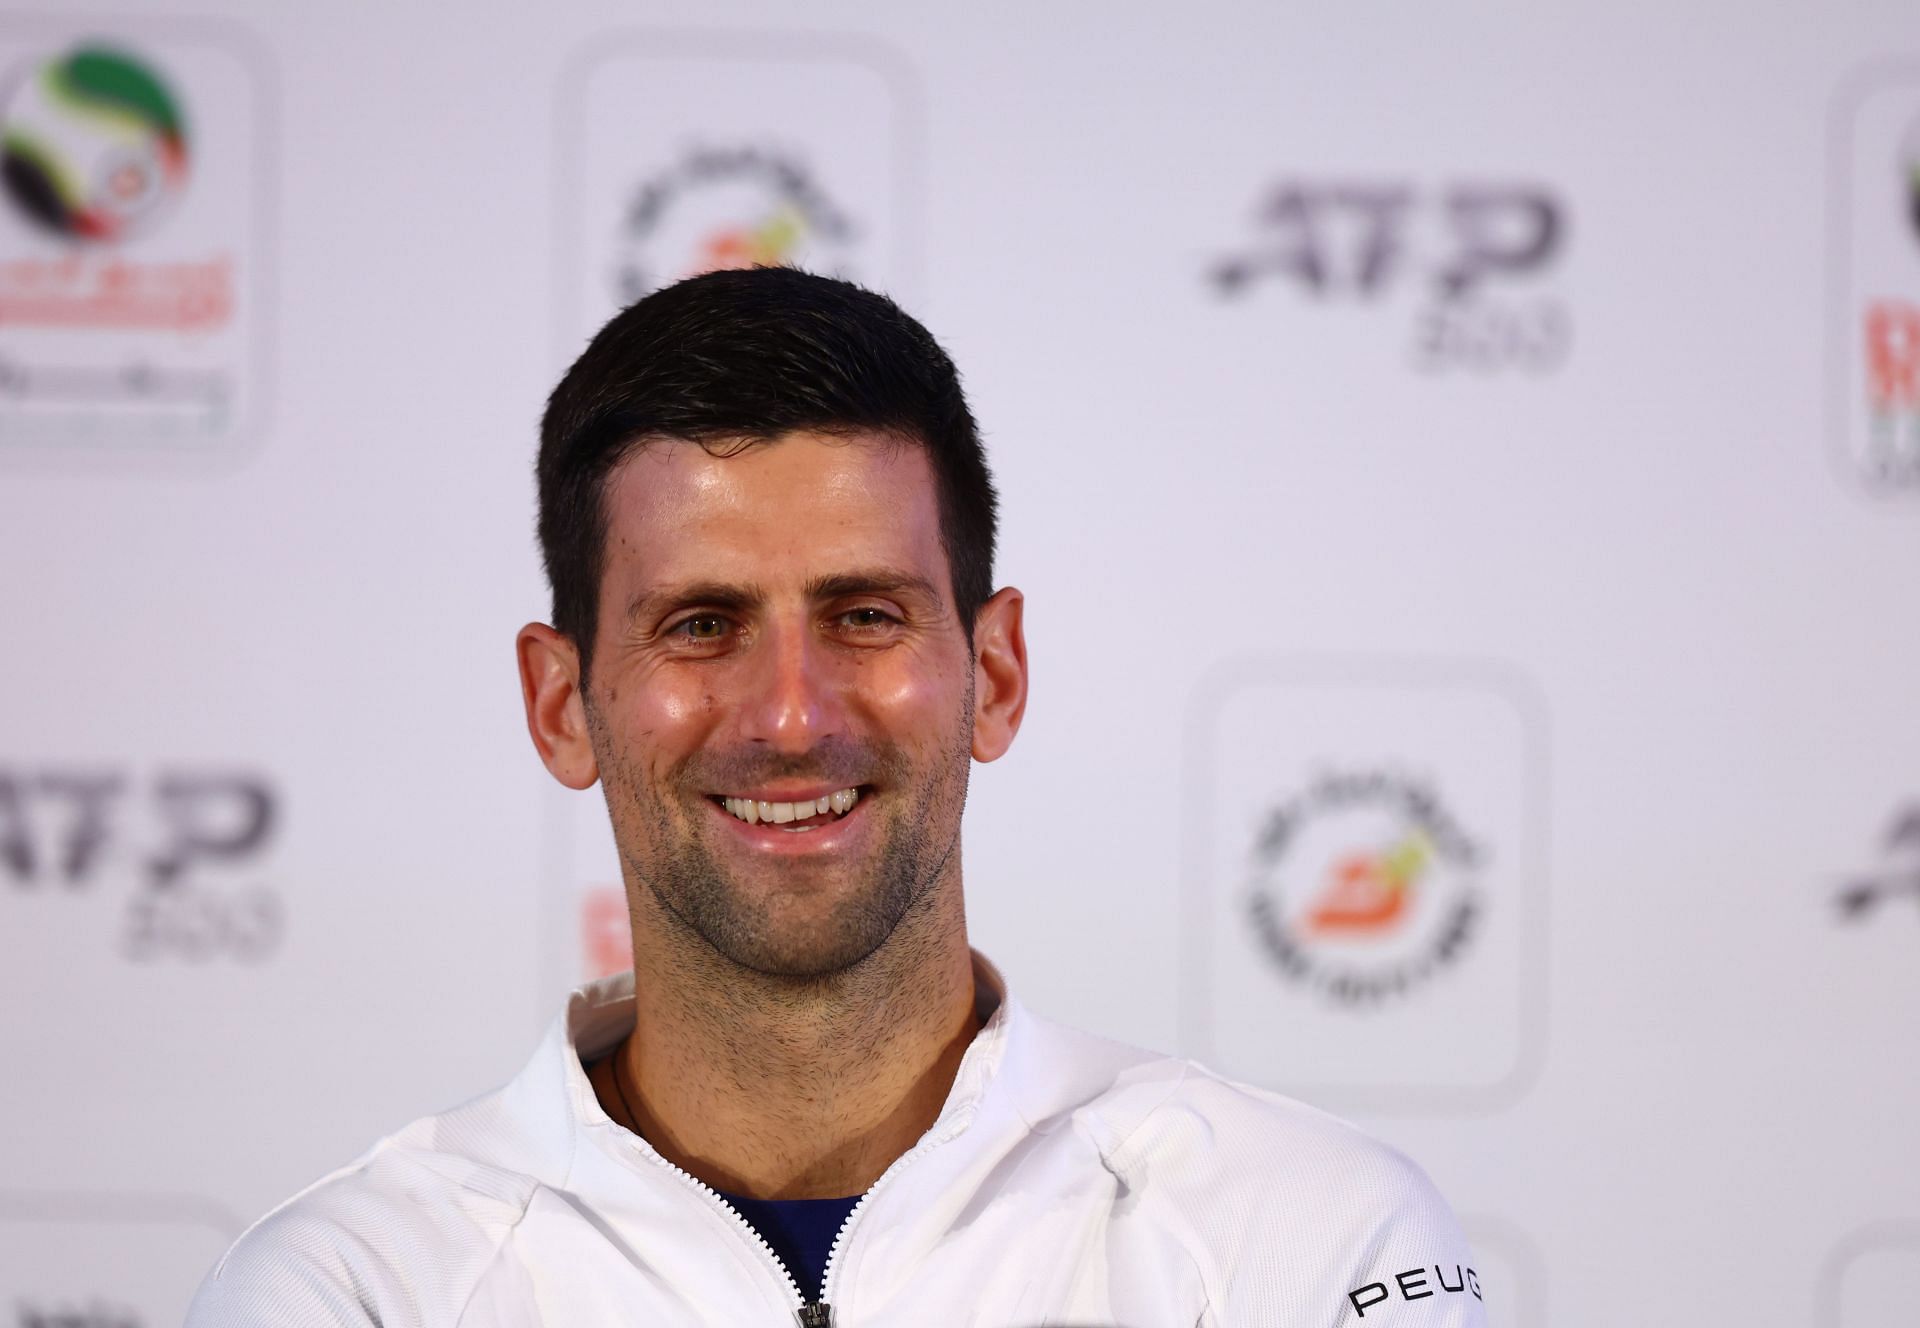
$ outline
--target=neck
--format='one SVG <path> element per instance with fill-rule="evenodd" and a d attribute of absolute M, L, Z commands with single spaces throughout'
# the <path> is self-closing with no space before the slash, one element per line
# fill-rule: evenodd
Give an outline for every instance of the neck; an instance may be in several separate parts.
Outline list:
<path fill-rule="evenodd" d="M 956 878 L 950 888 L 932 888 L 880 948 L 849 970 L 810 981 L 772 977 L 735 966 L 703 943 L 689 946 L 667 918 L 640 915 L 649 898 L 635 902 L 636 1032 L 590 1072 L 603 1106 L 672 1162 L 716 1189 L 758 1198 L 844 1197 L 863 1193 L 894 1160 L 917 1142 L 939 1115 L 964 1052 L 977 1031 L 972 970 Z"/>

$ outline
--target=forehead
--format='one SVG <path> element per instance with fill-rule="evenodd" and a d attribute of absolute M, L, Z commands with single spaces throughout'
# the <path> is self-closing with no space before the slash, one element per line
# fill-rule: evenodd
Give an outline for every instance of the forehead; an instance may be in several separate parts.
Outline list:
<path fill-rule="evenodd" d="M 611 475 L 605 496 L 608 580 L 656 582 L 691 577 L 748 576 L 764 584 L 831 571 L 835 565 L 889 563 L 930 576 L 944 563 L 932 466 L 924 448 L 881 434 L 834 436 L 797 431 L 722 457 L 681 439 L 650 442 L 621 463 Z"/>

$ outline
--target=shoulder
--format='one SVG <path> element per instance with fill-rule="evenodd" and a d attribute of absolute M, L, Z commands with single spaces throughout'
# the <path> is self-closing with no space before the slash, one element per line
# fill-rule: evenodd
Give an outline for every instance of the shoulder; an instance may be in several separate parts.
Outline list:
<path fill-rule="evenodd" d="M 1077 1062 L 1095 1086 L 1072 1114 L 1130 1199 L 1139 1222 L 1185 1252 L 1208 1291 L 1216 1322 L 1223 1324 L 1295 1322 L 1302 1306 L 1320 1306 L 1328 1322 L 1349 1316 L 1421 1328 L 1482 1325 L 1484 1289 L 1454 1212 L 1422 1169 L 1405 1155 L 1337 1117 L 1286 1096 L 1228 1079 L 1188 1060 L 1138 1051 L 1053 1025 L 1041 1037 Z"/>
<path fill-rule="evenodd" d="M 1139 1174 L 1148 1204 L 1187 1247 L 1212 1291 L 1221 1324 L 1283 1322 L 1303 1304 L 1343 1321 L 1349 1313 L 1411 1328 L 1463 1328 L 1484 1323 L 1483 1293 L 1473 1255 L 1453 1211 L 1424 1171 L 1407 1156 L 1340 1119 L 1282 1095 L 1226 1080 L 1190 1062 L 1183 1062 L 1178 1085 L 1130 1134 L 1112 1158 L 1118 1174 Z"/>
<path fill-rule="evenodd" d="M 1160 1064 L 1167 1088 L 1150 1107 L 1142 1101 L 1124 1106 L 1119 1115 L 1129 1128 L 1113 1152 L 1116 1163 L 1149 1166 L 1160 1185 L 1198 1185 L 1248 1197 L 1281 1189 L 1297 1203 L 1310 1202 L 1322 1215 L 1337 1211 L 1374 1212 L 1437 1196 L 1421 1169 L 1403 1154 L 1342 1119 L 1284 1095 L 1225 1078 L 1194 1062 L 1169 1058 Z"/>
<path fill-rule="evenodd" d="M 1291 1193 L 1362 1204 L 1424 1186 L 1426 1177 L 1404 1156 L 1337 1117 L 1286 1096 L 1226 1078 L 1191 1060 L 1142 1050 L 1025 1013 L 1029 1033 L 1015 1072 L 1025 1083 L 1023 1097 L 1029 1120 L 1042 1129 L 1047 1118 L 1070 1115 L 1114 1168 L 1151 1170 L 1154 1186 L 1196 1185 L 1212 1190 L 1223 1184 L 1257 1188 L 1283 1183 Z"/>
<path fill-rule="evenodd" d="M 287 1200 L 246 1231 L 205 1278 L 188 1313 L 188 1328 L 219 1328 L 272 1321 L 310 1328 L 380 1325 L 384 1327 L 454 1321 L 540 1186 L 533 1176 L 443 1145 L 442 1134 L 462 1113 L 419 1121 Z"/>
<path fill-rule="evenodd" d="M 578 1074 L 566 1023 L 577 1007 L 589 1014 L 602 992 L 577 992 L 567 1014 L 551 1025 L 529 1064 L 503 1087 L 448 1112 L 419 1119 L 276 1208 L 241 1236 L 203 1282 L 188 1316 L 188 1328 L 227 1328 L 271 1322 L 314 1328 L 454 1322 L 542 1187 L 565 1188 L 579 1131 L 568 1065 Z"/>

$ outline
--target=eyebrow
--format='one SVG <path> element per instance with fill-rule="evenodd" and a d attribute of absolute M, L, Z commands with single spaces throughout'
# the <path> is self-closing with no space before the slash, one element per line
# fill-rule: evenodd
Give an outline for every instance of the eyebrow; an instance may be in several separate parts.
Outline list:
<path fill-rule="evenodd" d="M 767 594 L 759 585 L 700 580 L 643 592 L 628 602 L 627 621 L 633 623 L 688 605 L 698 604 L 739 611 L 764 602 Z M 865 569 L 820 576 L 808 581 L 803 589 L 809 600 L 824 600 L 863 594 L 896 594 L 904 592 L 939 602 L 939 590 L 923 576 L 886 569 Z"/>
<path fill-rule="evenodd" d="M 828 599 L 863 594 L 890 594 L 909 592 L 938 601 L 939 593 L 936 587 L 925 578 L 911 574 L 883 569 L 871 569 L 817 577 L 807 583 L 804 591 L 810 599 Z"/>

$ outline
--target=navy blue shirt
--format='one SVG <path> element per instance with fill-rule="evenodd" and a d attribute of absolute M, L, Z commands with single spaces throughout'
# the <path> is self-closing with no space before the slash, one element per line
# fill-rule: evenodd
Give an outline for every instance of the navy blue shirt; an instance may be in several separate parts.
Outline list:
<path fill-rule="evenodd" d="M 810 1303 L 821 1299 L 827 1261 L 835 1239 L 860 1197 L 788 1200 L 760 1200 L 724 1193 L 720 1195 L 758 1232 L 784 1264 Z"/>

